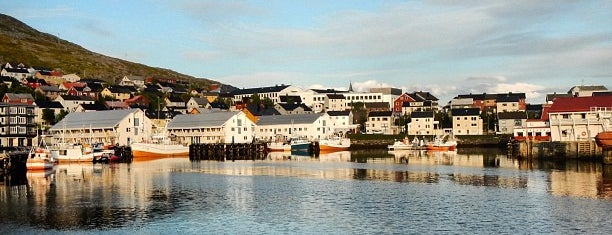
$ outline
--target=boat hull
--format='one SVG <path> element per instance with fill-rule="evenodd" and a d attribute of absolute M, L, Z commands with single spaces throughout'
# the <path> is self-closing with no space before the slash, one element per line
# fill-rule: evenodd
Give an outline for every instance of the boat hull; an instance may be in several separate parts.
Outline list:
<path fill-rule="evenodd" d="M 161 144 L 139 143 L 135 143 L 130 146 L 132 151 L 133 160 L 140 160 L 161 158 L 174 157 L 189 157 L 189 148 L 190 147 L 176 144 Z"/>
<path fill-rule="evenodd" d="M 291 151 L 291 146 L 290 144 L 280 143 L 268 143 L 268 151 L 273 152 L 278 152 Z"/>
<path fill-rule="evenodd" d="M 596 135 L 595 138 L 597 145 L 603 148 L 612 148 L 612 131 L 603 131 L 605 132 L 601 132 Z"/>
<path fill-rule="evenodd" d="M 26 169 L 30 171 L 40 171 L 49 169 L 53 168 L 54 164 L 50 160 L 39 158 L 28 158 L 27 162 L 26 163 Z"/>

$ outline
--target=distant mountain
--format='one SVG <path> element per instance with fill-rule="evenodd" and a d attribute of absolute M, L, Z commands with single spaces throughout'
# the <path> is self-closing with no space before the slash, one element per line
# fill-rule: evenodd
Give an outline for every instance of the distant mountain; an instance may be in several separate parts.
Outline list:
<path fill-rule="evenodd" d="M 168 69 L 152 67 L 141 64 L 107 56 L 90 51 L 80 46 L 57 37 L 50 34 L 38 31 L 18 20 L 8 15 L 0 14 L 0 63 L 22 63 L 28 66 L 36 66 L 62 70 L 63 74 L 75 73 L 84 78 L 98 78 L 112 83 L 119 80 L 126 75 L 135 75 L 158 78 L 172 78 L 192 84 L 197 84 L 197 86 L 203 88 L 210 84 L 219 83 L 208 79 L 198 78 L 173 71 Z"/>

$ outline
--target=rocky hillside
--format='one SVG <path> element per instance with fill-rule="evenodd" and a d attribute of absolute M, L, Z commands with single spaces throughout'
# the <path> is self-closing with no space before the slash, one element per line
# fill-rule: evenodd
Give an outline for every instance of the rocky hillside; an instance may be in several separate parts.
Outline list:
<path fill-rule="evenodd" d="M 219 82 L 201 78 L 196 78 L 167 69 L 148 66 L 99 54 L 88 50 L 80 46 L 47 33 L 40 32 L 18 20 L 10 16 L 0 14 L 0 63 L 10 62 L 13 63 L 23 63 L 29 66 L 37 66 L 60 70 L 65 74 L 75 73 L 84 78 L 83 71 L 85 71 L 85 78 L 96 78 L 112 82 L 116 81 L 124 76 L 130 74 L 150 77 L 165 78 L 173 78 L 203 87 L 209 84 Z"/>

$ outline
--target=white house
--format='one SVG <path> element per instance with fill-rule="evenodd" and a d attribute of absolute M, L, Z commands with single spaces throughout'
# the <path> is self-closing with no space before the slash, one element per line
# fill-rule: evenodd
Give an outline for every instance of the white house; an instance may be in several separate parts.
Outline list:
<path fill-rule="evenodd" d="M 602 85 L 582 85 L 580 86 L 575 86 L 570 89 L 567 93 L 573 96 L 578 97 L 592 96 L 594 92 L 605 92 L 609 90 L 604 86 Z"/>
<path fill-rule="evenodd" d="M 64 108 L 67 112 L 72 112 L 76 111 L 81 104 L 94 104 L 95 100 L 91 97 L 87 96 L 78 96 L 64 95 L 60 95 L 54 100 L 61 103 Z"/>
<path fill-rule="evenodd" d="M 353 132 L 357 129 L 357 125 L 353 124 L 353 115 L 352 111 L 348 110 L 344 110 L 346 111 L 328 111 L 327 114 L 329 115 L 331 123 L 330 125 L 332 132 L 336 133 L 340 133 Z"/>
<path fill-rule="evenodd" d="M 438 121 L 434 121 L 434 111 L 415 111 L 410 114 L 411 121 L 408 125 L 408 135 L 432 135 L 439 134 L 435 132 Z"/>
<path fill-rule="evenodd" d="M 325 111 L 343 111 L 347 109 L 346 100 L 345 96 L 342 94 L 327 94 L 325 97 L 324 103 Z"/>
<path fill-rule="evenodd" d="M 315 113 L 313 114 L 303 114 L 283 115 L 261 116 L 258 121 L 255 133 L 257 139 L 267 141 L 274 140 L 280 136 L 285 139 L 304 137 L 313 140 L 323 139 L 333 135 L 330 117 L 327 113 Z"/>
<path fill-rule="evenodd" d="M 251 143 L 254 137 L 255 125 L 246 115 L 244 112 L 235 111 L 235 112 L 220 111 L 218 112 L 209 112 L 200 114 L 186 115 L 177 115 L 168 123 L 167 130 L 170 135 L 176 138 L 176 141 L 183 144 L 202 143 Z"/>
<path fill-rule="evenodd" d="M 70 82 L 76 82 L 80 81 L 81 77 L 74 73 L 73 73 L 71 74 L 62 75 L 62 77 L 65 81 Z"/>
<path fill-rule="evenodd" d="M 513 137 L 519 140 L 527 138 L 539 140 L 543 140 L 550 141 L 551 130 L 548 121 L 543 120 L 539 119 L 527 119 L 525 127 L 518 128 L 514 128 L 513 133 Z"/>
<path fill-rule="evenodd" d="M 204 98 L 195 97 L 191 97 L 189 101 L 186 104 L 186 109 L 188 113 L 192 113 L 192 110 L 195 109 L 210 109 L 210 105 L 208 100 Z"/>
<path fill-rule="evenodd" d="M 373 111 L 368 114 L 368 118 L 365 124 L 366 134 L 397 134 L 399 131 L 394 126 L 394 121 L 392 111 Z"/>
<path fill-rule="evenodd" d="M 142 76 L 128 75 L 126 76 L 125 76 L 120 80 L 118 85 L 123 86 L 131 86 L 140 87 L 138 88 L 144 87 L 145 83 L 145 77 Z"/>
<path fill-rule="evenodd" d="M 139 109 L 127 109 L 123 110 L 115 110 L 88 112 L 80 112 L 70 113 L 59 122 L 49 129 L 53 136 L 53 143 L 90 143 L 101 142 L 107 144 L 117 144 L 123 146 L 145 139 L 149 139 L 151 136 L 152 124 L 150 119 L 146 117 L 145 113 Z"/>
<path fill-rule="evenodd" d="M 284 95 L 289 95 L 293 96 L 303 91 L 299 88 L 294 86 L 281 84 L 283 85 L 279 85 L 268 87 L 252 88 L 244 89 L 240 89 L 233 91 L 230 93 L 233 97 L 233 102 L 239 102 L 246 98 L 251 98 L 252 94 L 257 94 L 262 101 L 267 98 L 271 100 L 275 103 L 280 103 L 280 97 Z"/>

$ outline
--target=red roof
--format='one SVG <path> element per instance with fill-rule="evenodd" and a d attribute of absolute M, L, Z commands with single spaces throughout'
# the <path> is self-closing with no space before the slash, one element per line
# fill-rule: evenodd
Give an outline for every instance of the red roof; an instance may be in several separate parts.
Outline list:
<path fill-rule="evenodd" d="M 565 112 L 580 112 L 589 111 L 593 107 L 606 107 L 612 110 L 612 96 L 592 96 L 588 97 L 561 97 L 554 99 L 554 103 L 552 105 L 548 110 L 548 113 Z"/>

